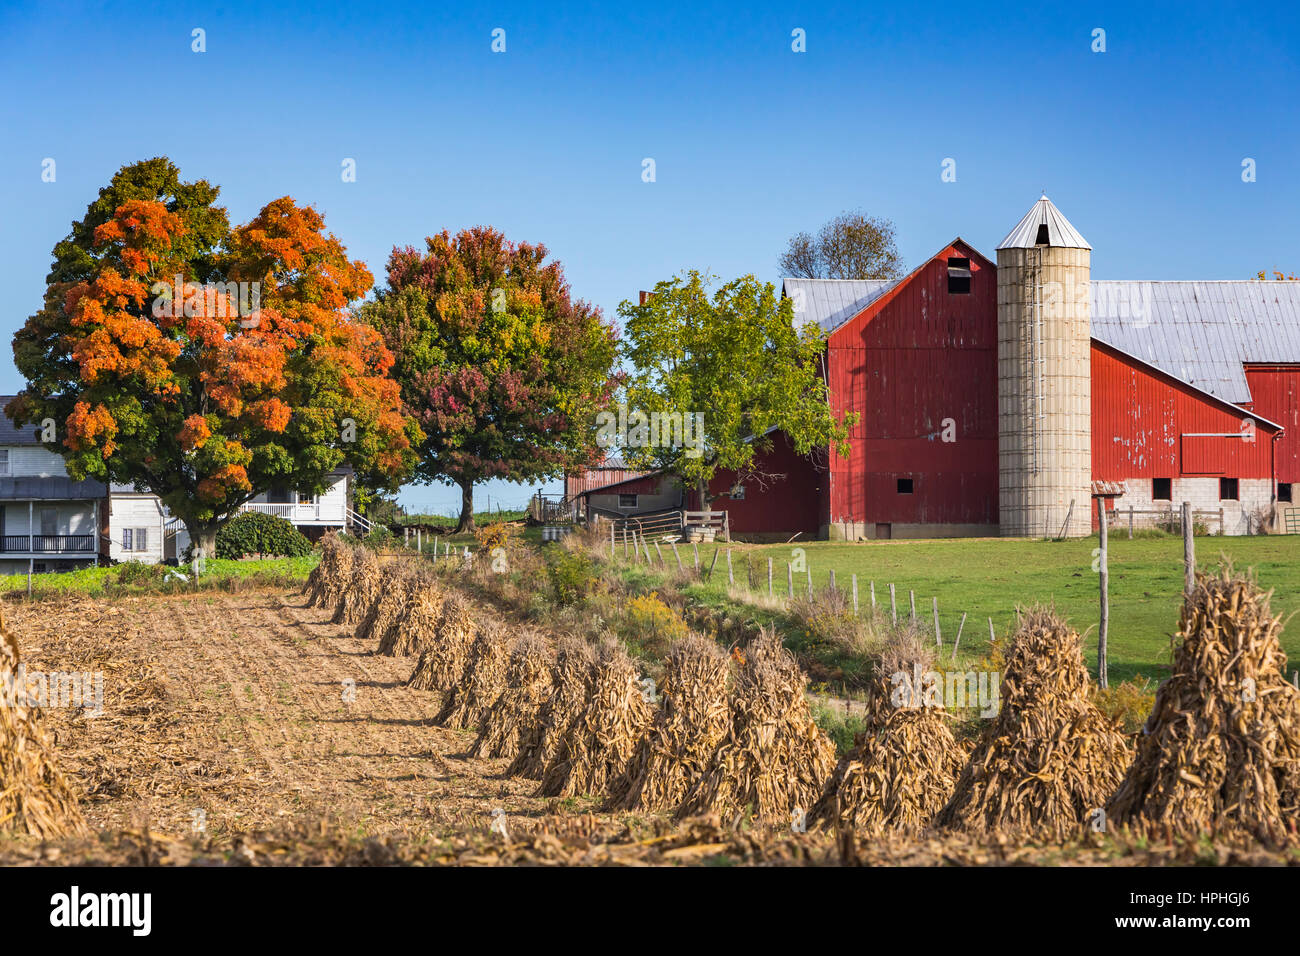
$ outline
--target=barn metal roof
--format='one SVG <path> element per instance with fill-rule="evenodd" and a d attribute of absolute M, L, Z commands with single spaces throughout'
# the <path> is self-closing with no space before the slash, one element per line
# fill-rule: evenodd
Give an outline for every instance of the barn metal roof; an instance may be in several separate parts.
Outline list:
<path fill-rule="evenodd" d="M 829 333 L 850 320 L 870 304 L 898 284 L 902 279 L 878 280 L 841 280 L 786 278 L 782 280 L 784 294 L 794 302 L 796 325 L 801 326 L 810 322 L 816 323 L 823 331 Z"/>
<path fill-rule="evenodd" d="M 1090 245 L 1044 194 L 996 248 L 1034 248 L 1038 243 L 1037 239 L 1040 226 L 1047 225 L 1048 245 L 1058 247 L 1090 249 Z"/>
<path fill-rule="evenodd" d="M 1243 280 L 1227 281 L 1117 281 L 1095 280 L 1091 282 L 1091 336 L 1234 405 L 1252 401 L 1242 363 L 1300 363 L 1300 282 Z"/>

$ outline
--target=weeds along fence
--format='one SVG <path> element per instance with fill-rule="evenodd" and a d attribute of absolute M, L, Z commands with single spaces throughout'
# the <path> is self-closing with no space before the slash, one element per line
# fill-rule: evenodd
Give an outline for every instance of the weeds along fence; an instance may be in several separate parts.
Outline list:
<path fill-rule="evenodd" d="M 639 533 L 635 527 L 611 525 L 604 547 L 610 560 L 688 575 L 705 584 L 725 573 L 728 591 L 739 595 L 748 603 L 789 611 L 797 600 L 812 602 L 825 596 L 847 615 L 866 618 L 886 614 L 892 626 L 907 625 L 933 638 L 937 651 L 949 654 L 955 663 L 963 636 L 970 640 L 967 623 L 975 624 L 968 611 L 947 611 L 950 640 L 946 646 L 938 595 L 922 596 L 920 607 L 914 588 L 904 593 L 892 582 L 880 582 L 879 594 L 875 579 L 861 579 L 853 572 L 843 581 L 831 567 L 825 587 L 815 587 L 812 562 L 805 556 L 800 567 L 787 561 L 781 569 L 771 556 L 757 566 L 747 555 L 742 565 L 728 546 L 716 545 L 711 556 L 701 556 L 700 542 L 659 541 L 654 532 Z M 986 618 L 990 641 L 996 639 L 996 630 L 991 616 Z"/>

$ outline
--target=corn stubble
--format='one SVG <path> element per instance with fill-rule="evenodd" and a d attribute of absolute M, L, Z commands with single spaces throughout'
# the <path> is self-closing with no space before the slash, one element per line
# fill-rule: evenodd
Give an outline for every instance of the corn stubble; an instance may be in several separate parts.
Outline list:
<path fill-rule="evenodd" d="M 702 777 L 715 750 L 726 737 L 731 724 L 728 694 L 729 661 L 717 643 L 692 635 L 674 644 L 667 657 L 660 704 L 653 722 L 638 743 L 628 767 L 611 788 L 607 810 L 669 811 L 678 808 L 691 787 Z"/>
<path fill-rule="evenodd" d="M 602 794 L 626 767 L 634 751 L 638 739 L 652 717 L 652 710 L 639 683 L 638 669 L 621 645 L 613 641 L 605 641 L 599 649 L 593 669 L 589 695 L 578 718 L 574 721 L 551 762 L 544 771 L 540 793 L 544 796 L 569 796 L 583 794 Z"/>
<path fill-rule="evenodd" d="M 1285 679 L 1287 658 L 1280 645 L 1281 619 L 1270 611 L 1270 596 L 1248 577 L 1225 568 L 1214 574 L 1198 574 L 1193 592 L 1184 602 L 1173 657 L 1172 676 L 1160 685 L 1133 762 L 1107 809 L 1113 821 L 1142 831 L 1154 828 L 1196 833 L 1238 832 L 1272 844 L 1295 838 L 1300 800 L 1300 692 Z"/>
<path fill-rule="evenodd" d="M 732 722 L 727 736 L 716 749 L 703 776 L 693 785 L 676 813 L 678 817 L 714 814 L 727 818 L 751 809 L 760 820 L 789 822 L 792 814 L 812 808 L 835 764 L 834 746 L 813 720 L 806 694 L 806 678 L 774 632 L 766 629 L 746 647 L 731 699 Z"/>
<path fill-rule="evenodd" d="M 0 832 L 31 835 L 43 839 L 86 834 L 87 828 L 70 786 L 55 762 L 54 750 L 41 724 L 39 710 L 29 706 L 26 697 L 27 688 L 19 683 L 20 652 L 16 637 L 9 632 L 0 617 L 0 692 L 13 690 L 0 704 Z"/>
<path fill-rule="evenodd" d="M 935 824 L 976 833 L 1004 832 L 1022 837 L 1060 840 L 1081 835 L 1118 785 L 1132 756 L 1127 741 L 1114 724 L 1092 703 L 1079 635 L 1050 609 L 1036 608 L 1022 612 L 1013 638 L 1002 683 L 1000 712 L 982 733 L 949 801 L 936 818 Z"/>

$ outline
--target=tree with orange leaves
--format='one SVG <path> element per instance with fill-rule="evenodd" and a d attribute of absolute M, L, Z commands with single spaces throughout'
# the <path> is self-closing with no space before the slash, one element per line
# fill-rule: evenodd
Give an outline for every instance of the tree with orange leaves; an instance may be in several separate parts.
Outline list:
<path fill-rule="evenodd" d="M 394 359 L 375 330 L 353 320 L 348 307 L 367 293 L 373 280 L 363 263 L 350 260 L 317 211 L 285 197 L 267 204 L 251 222 L 231 230 L 214 188 L 205 182 L 181 183 L 177 167 L 161 157 L 122 168 L 56 251 L 44 305 L 14 337 L 15 362 L 30 384 L 5 410 L 18 426 L 53 420 L 69 476 L 130 485 L 155 494 L 184 523 L 194 544 L 213 554 L 217 530 L 250 499 L 276 485 L 319 494 L 332 470 L 346 462 L 371 487 L 394 487 L 413 466 L 421 431 L 402 411 L 398 385 L 387 375 Z"/>

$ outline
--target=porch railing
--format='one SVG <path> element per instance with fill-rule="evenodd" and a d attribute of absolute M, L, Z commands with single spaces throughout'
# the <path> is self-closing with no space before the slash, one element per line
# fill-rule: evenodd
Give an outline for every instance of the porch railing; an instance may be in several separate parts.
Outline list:
<path fill-rule="evenodd" d="M 91 534 L 65 535 L 22 534 L 0 536 L 0 551 L 7 553 L 23 552 L 28 553 L 93 553 L 95 549 L 95 536 Z"/>

